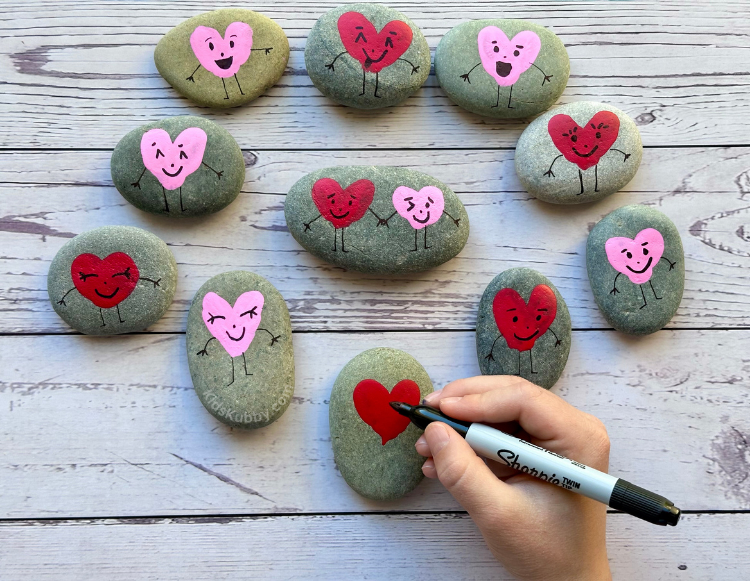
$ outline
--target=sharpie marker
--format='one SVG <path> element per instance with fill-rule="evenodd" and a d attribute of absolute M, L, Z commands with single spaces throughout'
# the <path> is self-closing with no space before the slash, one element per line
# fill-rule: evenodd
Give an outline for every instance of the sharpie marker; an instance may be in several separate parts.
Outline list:
<path fill-rule="evenodd" d="M 400 414 L 410 419 L 413 424 L 422 429 L 434 421 L 446 423 L 463 437 L 475 452 L 482 456 L 502 463 L 523 473 L 529 474 L 548 482 L 608 505 L 613 509 L 622 511 L 654 524 L 675 526 L 680 518 L 680 509 L 667 499 L 623 480 L 597 470 L 482 424 L 461 421 L 448 417 L 436 409 L 423 405 L 414 406 L 401 402 L 391 402 L 391 406 Z"/>

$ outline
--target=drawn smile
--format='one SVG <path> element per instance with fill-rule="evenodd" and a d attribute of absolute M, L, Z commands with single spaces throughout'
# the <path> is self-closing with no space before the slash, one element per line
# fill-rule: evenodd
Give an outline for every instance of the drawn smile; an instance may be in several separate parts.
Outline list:
<path fill-rule="evenodd" d="M 385 57 L 388 53 L 388 49 L 384 50 L 380 57 L 377 59 L 373 59 L 369 56 L 363 47 L 363 52 L 365 55 L 366 59 L 365 63 L 365 67 L 368 68 L 373 64 L 381 62 Z"/>
<path fill-rule="evenodd" d="M 98 289 L 95 289 L 95 292 L 99 297 L 107 299 L 111 299 L 112 298 L 119 292 L 120 288 L 118 286 L 111 294 L 107 295 L 103 294 L 98 291 Z"/>
<path fill-rule="evenodd" d="M 225 331 L 230 340 L 237 342 L 242 340 L 244 338 L 245 332 L 245 327 L 243 327 L 241 335 L 237 338 L 233 337 L 228 331 Z"/>
<path fill-rule="evenodd" d="M 348 211 L 342 215 L 339 215 L 335 214 L 331 209 L 330 211 L 331 215 L 336 219 L 342 219 L 348 216 L 350 212 Z"/>
<path fill-rule="evenodd" d="M 232 64 L 233 60 L 233 56 L 229 56 L 229 57 L 223 59 L 215 60 L 216 65 L 220 68 L 224 70 L 226 70 L 230 68 Z"/>
<path fill-rule="evenodd" d="M 168 173 L 166 169 L 162 168 L 163 173 L 170 177 L 175 177 L 180 174 L 183 168 L 183 166 L 179 166 L 181 167 L 174 173 Z"/>
<path fill-rule="evenodd" d="M 506 77 L 510 74 L 512 69 L 512 64 L 500 61 L 496 61 L 496 71 L 499 77 Z"/>
<path fill-rule="evenodd" d="M 629 266 L 625 266 L 632 272 L 637 274 L 641 274 L 645 272 L 649 268 L 652 263 L 652 257 L 649 257 L 645 267 L 641 270 L 635 270 Z"/>
<path fill-rule="evenodd" d="M 527 337 L 523 338 L 514 333 L 514 337 L 518 340 L 523 341 L 528 341 L 534 338 L 539 332 L 539 330 L 536 330 L 533 334 Z"/>
<path fill-rule="evenodd" d="M 579 152 L 574 148 L 576 147 L 572 147 L 572 151 L 578 156 L 584 158 L 590 157 L 592 155 L 598 150 L 598 145 L 595 145 L 594 147 L 589 153 L 583 154 Z"/>
<path fill-rule="evenodd" d="M 413 216 L 413 220 L 421 224 L 423 224 L 429 221 L 430 217 L 430 213 L 428 210 L 426 217 L 422 220 L 416 217 L 416 215 Z"/>

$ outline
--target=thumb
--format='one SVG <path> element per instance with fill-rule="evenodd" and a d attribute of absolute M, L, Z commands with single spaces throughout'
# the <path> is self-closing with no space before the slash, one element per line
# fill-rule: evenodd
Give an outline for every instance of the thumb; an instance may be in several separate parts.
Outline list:
<path fill-rule="evenodd" d="M 449 426 L 439 422 L 433 422 L 425 429 L 424 436 L 430 449 L 439 480 L 459 503 L 464 507 L 476 521 L 483 521 L 489 518 L 499 509 L 511 502 L 516 493 L 511 486 L 499 480 L 459 434 Z"/>

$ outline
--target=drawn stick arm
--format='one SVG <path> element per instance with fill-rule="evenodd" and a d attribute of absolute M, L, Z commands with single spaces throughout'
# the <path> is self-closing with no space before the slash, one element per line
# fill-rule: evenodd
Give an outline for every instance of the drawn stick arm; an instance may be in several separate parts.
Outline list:
<path fill-rule="evenodd" d="M 203 356 L 207 355 L 207 348 L 211 341 L 215 340 L 215 337 L 210 337 L 212 338 L 209 338 L 204 347 L 204 348 L 196 353 L 198 355 L 203 355 Z"/>
<path fill-rule="evenodd" d="M 551 78 L 555 75 L 548 75 L 539 67 L 536 64 L 532 63 L 532 67 L 533 66 L 541 72 L 544 76 L 543 82 L 542 83 L 542 87 L 545 83 L 546 82 L 550 82 L 551 84 Z"/>
<path fill-rule="evenodd" d="M 481 62 L 476 65 L 470 69 L 470 71 L 460 76 L 463 80 L 471 84 L 470 78 L 470 74 L 479 66 L 482 64 Z"/>
<path fill-rule="evenodd" d="M 63 297 L 56 303 L 64 306 L 66 306 L 65 299 L 72 291 L 76 290 L 76 287 L 73 287 L 64 294 Z"/>
<path fill-rule="evenodd" d="M 336 56 L 331 63 L 325 65 L 328 69 L 335 72 L 334 64 L 338 59 L 339 58 L 345 54 L 347 54 L 347 51 L 343 51 Z"/>
<path fill-rule="evenodd" d="M 263 48 L 252 48 L 251 51 L 265 51 L 265 55 L 271 54 L 270 53 L 270 51 L 273 50 L 273 47 L 267 47 Z"/>
<path fill-rule="evenodd" d="M 194 83 L 194 75 L 201 67 L 200 63 L 195 70 L 193 72 L 186 80 Z"/>
<path fill-rule="evenodd" d="M 626 153 L 623 151 L 619 149 L 615 148 L 610 148 L 610 151 L 616 151 L 622 154 L 623 154 L 624 157 L 623 162 L 628 160 L 627 159 L 633 154 Z"/>
<path fill-rule="evenodd" d="M 610 292 L 610 294 L 616 295 L 619 291 L 616 286 L 616 282 L 619 277 L 622 273 L 619 273 L 619 271 L 614 280 L 613 287 L 613 288 Z"/>
<path fill-rule="evenodd" d="M 310 221 L 303 224 L 305 228 L 305 232 L 310 230 L 310 225 L 323 216 L 321 215 L 323 214 L 318 214 L 318 216 Z"/>
<path fill-rule="evenodd" d="M 140 277 L 138 282 L 140 282 L 144 281 L 152 283 L 154 286 L 154 288 L 159 287 L 160 285 L 161 278 L 155 280 L 145 277 Z"/>
<path fill-rule="evenodd" d="M 443 214 L 449 217 L 454 223 L 456 227 L 459 227 L 460 218 L 457 219 L 455 218 L 450 214 L 447 211 L 443 210 Z"/>
<path fill-rule="evenodd" d="M 131 186 L 136 187 L 139 189 L 140 189 L 140 182 L 142 178 L 145 173 L 147 168 L 145 166 L 139 177 L 137 181 L 131 183 Z"/>
<path fill-rule="evenodd" d="M 659 259 L 662 260 L 666 260 L 669 265 L 669 270 L 673 270 L 676 264 L 676 262 L 674 262 L 668 259 L 667 257 L 663 256 Z"/>
<path fill-rule="evenodd" d="M 206 163 L 202 161 L 202 165 L 206 166 L 206 167 L 217 175 L 218 179 L 220 179 L 223 174 L 223 171 L 217 171 L 207 164 Z"/>
<path fill-rule="evenodd" d="M 491 348 L 490 352 L 485 358 L 485 359 L 494 361 L 494 357 L 493 354 L 494 348 L 497 342 L 502 336 L 503 335 L 499 335 L 494 341 Z"/>
<path fill-rule="evenodd" d="M 552 333 L 556 340 L 555 347 L 559 346 L 561 343 L 562 342 L 558 337 L 554 331 L 550 328 L 548 330 Z"/>
<path fill-rule="evenodd" d="M 281 335 L 275 336 L 268 329 L 262 328 L 258 328 L 259 331 L 264 331 L 269 334 L 271 338 L 271 342 L 270 345 L 273 346 L 280 339 Z"/>
<path fill-rule="evenodd" d="M 561 157 L 563 157 L 562 153 L 561 155 L 556 156 L 555 158 L 547 171 L 542 175 L 550 177 L 555 177 L 555 175 L 552 170 L 553 167 L 557 160 Z"/>
<path fill-rule="evenodd" d="M 410 61 L 404 58 L 399 58 L 396 60 L 407 62 L 412 68 L 411 74 L 417 73 L 419 70 L 420 66 L 416 66 Z"/>

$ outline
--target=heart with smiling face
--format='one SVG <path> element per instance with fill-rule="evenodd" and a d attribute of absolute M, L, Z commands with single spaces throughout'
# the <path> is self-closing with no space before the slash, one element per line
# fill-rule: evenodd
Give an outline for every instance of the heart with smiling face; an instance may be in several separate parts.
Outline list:
<path fill-rule="evenodd" d="M 312 198 L 321 215 L 337 229 L 347 227 L 359 220 L 365 215 L 373 200 L 375 192 L 375 185 L 370 181 L 365 179 L 356 181 L 344 189 L 334 180 L 330 178 L 322 178 L 314 183 L 311 192 Z"/>
<path fill-rule="evenodd" d="M 200 167 L 204 155 L 207 142 L 207 135 L 204 130 L 196 127 L 190 127 L 181 132 L 173 143 L 166 131 L 158 128 L 147 131 L 142 137 L 140 147 L 144 165 L 158 180 L 165 189 L 172 190 L 182 187 L 186 178 Z"/>
<path fill-rule="evenodd" d="M 565 158 L 568 161 L 575 164 L 582 170 L 586 170 L 598 164 L 601 158 L 612 146 L 618 137 L 620 122 L 616 114 L 609 111 L 599 111 L 583 127 L 579 126 L 570 116 L 563 114 L 554 115 L 548 122 L 548 131 L 555 146 Z"/>
<path fill-rule="evenodd" d="M 480 31 L 478 37 L 478 46 L 479 54 L 483 67 L 496 81 L 498 85 L 507 87 L 517 82 L 521 74 L 530 68 L 537 57 L 541 47 L 541 41 L 538 35 L 531 31 L 524 31 L 517 33 L 510 41 L 502 30 L 495 26 L 487 26 Z"/>
<path fill-rule="evenodd" d="M 356 12 L 348 12 L 341 15 L 338 20 L 338 29 L 344 47 L 348 53 L 360 63 L 365 71 L 376 73 L 396 62 L 408 49 L 412 41 L 413 33 L 409 25 L 404 22 L 395 20 L 385 25 L 379 33 L 374 26 L 363 14 Z"/>
<path fill-rule="evenodd" d="M 240 68 L 249 58 L 253 41 L 253 32 L 250 26 L 243 22 L 233 22 L 227 27 L 223 38 L 215 29 L 199 25 L 190 36 L 190 42 L 192 49 L 200 64 L 207 70 L 218 77 L 227 78 L 236 74 Z"/>
<path fill-rule="evenodd" d="M 649 281 L 653 273 L 653 269 L 662 257 L 664 250 L 664 239 L 660 232 L 652 228 L 648 228 L 639 232 L 634 239 L 623 237 L 614 237 L 607 240 L 605 244 L 605 249 L 608 260 L 615 270 L 627 276 L 635 284 L 642 284 Z"/>
<path fill-rule="evenodd" d="M 410 419 L 401 415 L 390 406 L 390 402 L 403 402 L 413 405 L 418 405 L 420 401 L 420 391 L 417 383 L 407 379 L 399 381 L 390 392 L 378 381 L 371 379 L 366 379 L 359 382 L 353 391 L 353 399 L 356 410 L 363 421 L 367 424 L 382 438 L 382 446 L 399 435 L 409 426 Z"/>
<path fill-rule="evenodd" d="M 244 353 L 250 345 L 261 322 L 261 314 L 264 303 L 264 296 L 258 291 L 248 291 L 238 297 L 233 307 L 224 299 L 214 292 L 207 293 L 204 297 L 202 307 L 202 317 L 209 331 L 221 344 L 231 357 L 236 357 Z"/>
<path fill-rule="evenodd" d="M 546 333 L 556 316 L 557 306 L 557 300 L 554 292 L 548 285 L 537 285 L 532 291 L 527 304 L 514 288 L 502 288 L 495 296 L 493 303 L 493 315 L 498 328 L 510 348 L 520 351 L 527 351 L 533 348 L 536 340 Z"/>
<path fill-rule="evenodd" d="M 406 186 L 400 186 L 394 192 L 392 198 L 395 209 L 414 229 L 419 230 L 428 226 L 438 221 L 442 215 L 444 208 L 444 199 L 443 192 L 435 186 L 427 186 L 418 191 Z"/>
<path fill-rule="evenodd" d="M 102 259 L 92 253 L 82 254 L 74 259 L 71 266 L 71 276 L 75 287 L 81 295 L 89 300 L 99 308 L 110 308 L 119 304 L 131 294 L 137 285 L 140 276 L 138 268 L 130 256 L 122 252 L 115 252 Z"/>

